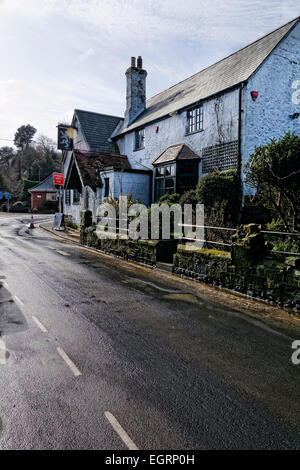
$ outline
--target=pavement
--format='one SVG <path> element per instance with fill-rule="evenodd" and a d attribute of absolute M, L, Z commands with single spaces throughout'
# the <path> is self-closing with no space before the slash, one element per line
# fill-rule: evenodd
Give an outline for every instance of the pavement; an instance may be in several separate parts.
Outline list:
<path fill-rule="evenodd" d="M 300 320 L 281 310 L 200 285 L 95 252 L 38 228 L 31 230 L 27 228 L 28 214 L 15 216 L 0 214 L 0 375 L 0 449 L 237 449 L 300 449 L 300 367 L 291 362 L 293 340 L 300 339 Z M 36 225 L 50 222 L 49 216 L 35 216 Z"/>

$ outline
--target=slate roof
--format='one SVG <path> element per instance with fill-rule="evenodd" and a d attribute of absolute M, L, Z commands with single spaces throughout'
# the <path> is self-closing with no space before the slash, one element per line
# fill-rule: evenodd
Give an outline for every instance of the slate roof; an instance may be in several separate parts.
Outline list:
<path fill-rule="evenodd" d="M 183 143 L 179 143 L 171 146 L 166 149 L 159 157 L 154 160 L 152 164 L 155 165 L 171 162 L 178 160 L 183 160 L 200 159 L 200 157 L 191 150 L 187 145 Z"/>
<path fill-rule="evenodd" d="M 279 28 L 227 57 L 203 70 L 160 93 L 147 100 L 146 105 L 146 110 L 129 126 L 125 129 L 121 129 L 118 135 L 122 134 L 160 118 L 220 92 L 233 87 L 249 79 L 280 42 L 293 28 L 299 22 L 300 16 L 294 20 Z"/>
<path fill-rule="evenodd" d="M 56 187 L 53 183 L 53 173 L 46 178 L 37 185 L 29 189 L 28 188 L 28 192 L 55 192 L 57 191 Z"/>
<path fill-rule="evenodd" d="M 109 144 L 108 140 L 115 130 L 119 123 L 123 121 L 123 118 L 115 116 L 108 115 L 76 109 L 74 112 L 77 117 L 80 123 L 82 131 L 90 148 L 90 150 L 95 151 L 100 151 L 109 152 L 110 150 Z"/>
<path fill-rule="evenodd" d="M 84 186 L 89 186 L 95 191 L 96 187 L 101 187 L 101 181 L 98 174 L 99 171 L 104 170 L 108 168 L 112 168 L 115 170 L 124 170 L 131 169 L 131 167 L 126 156 L 107 152 L 83 152 L 78 150 L 74 150 L 73 152 L 78 169 Z"/>

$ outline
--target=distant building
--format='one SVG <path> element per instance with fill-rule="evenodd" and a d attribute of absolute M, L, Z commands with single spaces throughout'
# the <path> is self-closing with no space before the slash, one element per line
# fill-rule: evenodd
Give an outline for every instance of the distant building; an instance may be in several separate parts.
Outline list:
<path fill-rule="evenodd" d="M 72 124 L 78 127 L 77 138 L 74 142 L 74 148 L 86 156 L 85 166 L 93 165 L 94 151 L 111 153 L 111 166 L 107 160 L 101 171 L 93 172 L 94 184 L 86 186 L 84 181 L 76 188 L 79 192 L 79 204 L 81 208 L 89 208 L 93 211 L 108 194 L 114 197 L 128 192 L 145 203 L 158 200 L 165 193 L 182 193 L 197 184 L 202 176 L 216 169 L 222 171 L 234 168 L 243 175 L 243 168 L 256 146 L 266 145 L 273 138 L 277 139 L 289 131 L 300 135 L 300 120 L 299 113 L 300 99 L 299 86 L 300 68 L 300 17 L 292 21 L 220 61 L 147 100 L 146 95 L 146 81 L 147 73 L 143 68 L 142 57 L 132 57 L 130 66 L 126 72 L 126 108 L 124 118 L 75 110 Z M 79 167 L 74 152 L 65 152 L 64 161 L 67 190 L 72 190 L 72 180 L 68 178 L 72 165 Z M 117 153 L 122 161 L 127 158 L 126 168 L 116 171 L 113 163 Z M 72 196 L 64 201 L 64 212 L 72 213 Z"/>
<path fill-rule="evenodd" d="M 38 210 L 42 209 L 45 201 L 57 202 L 57 191 L 56 187 L 53 183 L 53 174 L 51 174 L 37 185 L 29 189 L 28 191 L 31 195 L 31 209 L 38 209 Z"/>

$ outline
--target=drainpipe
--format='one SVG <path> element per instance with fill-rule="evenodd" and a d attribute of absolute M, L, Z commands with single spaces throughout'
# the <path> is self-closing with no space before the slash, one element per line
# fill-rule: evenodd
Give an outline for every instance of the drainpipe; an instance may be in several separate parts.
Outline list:
<path fill-rule="evenodd" d="M 242 201 L 240 209 L 239 218 L 240 220 L 241 216 L 242 210 L 244 204 L 243 195 L 242 171 L 242 115 L 244 111 L 242 107 L 242 96 L 244 87 L 247 85 L 247 82 L 243 82 L 240 87 L 239 90 L 239 108 L 238 129 L 238 159 L 237 172 L 238 182 L 241 186 L 242 196 Z"/>

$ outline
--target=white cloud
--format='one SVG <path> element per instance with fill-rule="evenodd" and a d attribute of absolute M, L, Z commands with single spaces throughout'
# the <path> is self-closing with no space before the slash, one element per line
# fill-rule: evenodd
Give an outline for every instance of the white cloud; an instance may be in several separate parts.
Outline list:
<path fill-rule="evenodd" d="M 82 62 L 89 58 L 90 57 L 95 55 L 95 50 L 92 48 L 88 48 L 88 49 L 82 52 L 79 56 L 79 60 Z"/>
<path fill-rule="evenodd" d="M 185 78 L 299 15 L 299 10 L 295 0 L 250 0 L 246 3 L 239 0 L 162 0 L 42 0 L 0 0 L 0 60 L 1 66 L 0 89 L 0 106 L 1 132 L 11 136 L 19 125 L 30 122 L 40 131 L 55 138 L 57 121 L 71 114 L 71 110 L 76 107 L 114 114 L 123 114 L 125 105 L 125 70 L 132 55 L 142 55 L 148 74 L 147 83 L 148 97 Z"/>

